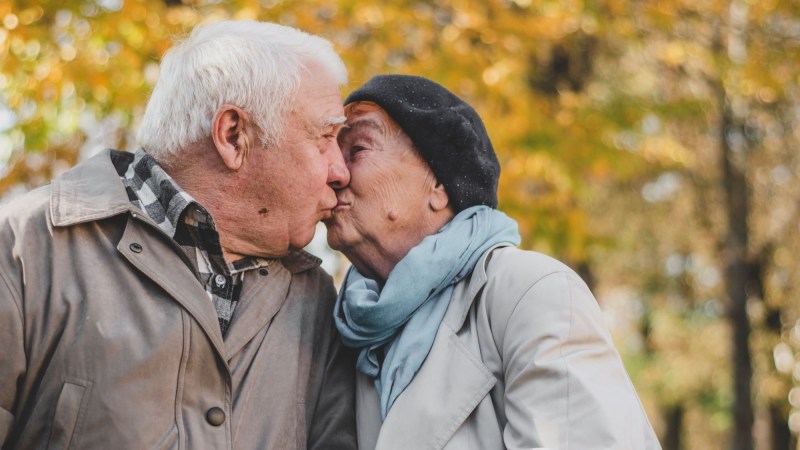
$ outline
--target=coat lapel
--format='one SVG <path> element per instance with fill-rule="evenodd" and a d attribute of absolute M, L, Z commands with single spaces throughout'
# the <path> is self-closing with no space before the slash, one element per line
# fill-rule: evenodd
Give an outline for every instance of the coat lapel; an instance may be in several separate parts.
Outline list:
<path fill-rule="evenodd" d="M 189 267 L 182 262 L 178 262 L 174 256 L 176 251 L 165 239 L 153 234 L 161 232 L 153 227 L 136 223 L 136 219 L 129 217 L 123 236 L 117 246 L 118 251 L 141 272 L 160 286 L 185 308 L 201 327 L 219 354 L 224 356 L 222 337 L 214 307 L 203 287 L 197 280 Z"/>
<path fill-rule="evenodd" d="M 258 275 L 256 270 L 248 273 L 243 285 L 243 291 L 230 324 L 225 340 L 225 358 L 228 362 L 236 354 L 261 330 L 269 323 L 287 300 L 292 275 L 283 265 L 275 261 L 269 265 L 269 274 L 265 276 Z"/>
<path fill-rule="evenodd" d="M 483 364 L 478 356 L 471 353 L 447 325 L 442 324 L 439 329 L 433 346 L 425 362 L 412 382 L 396 400 L 385 420 L 379 434 L 376 449 L 441 449 L 496 383 L 496 379 Z"/>
<path fill-rule="evenodd" d="M 478 296 L 486 282 L 486 269 L 492 250 L 506 245 L 500 244 L 487 251 L 476 265 L 469 279 L 456 285 L 445 317 L 439 328 L 432 348 L 421 368 L 410 384 L 396 400 L 385 420 L 381 425 L 379 400 L 372 380 L 360 374 L 357 386 L 358 422 L 360 447 L 380 450 L 401 449 L 442 449 L 458 429 L 496 384 L 497 380 L 482 362 L 480 356 L 470 351 L 453 330 L 460 330 L 466 320 L 474 299 Z"/>

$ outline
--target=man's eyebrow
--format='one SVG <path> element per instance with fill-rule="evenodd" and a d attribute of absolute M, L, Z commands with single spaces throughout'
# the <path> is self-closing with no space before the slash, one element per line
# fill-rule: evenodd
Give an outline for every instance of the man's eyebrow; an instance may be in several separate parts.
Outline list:
<path fill-rule="evenodd" d="M 340 125 L 345 123 L 347 117 L 343 116 L 338 116 L 336 117 L 330 117 L 326 119 L 321 123 L 323 127 Z"/>

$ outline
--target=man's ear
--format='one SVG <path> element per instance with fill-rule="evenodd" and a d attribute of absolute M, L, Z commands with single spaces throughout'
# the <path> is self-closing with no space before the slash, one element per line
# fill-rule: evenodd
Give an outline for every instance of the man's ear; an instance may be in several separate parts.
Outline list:
<path fill-rule="evenodd" d="M 212 126 L 212 138 L 215 146 L 224 164 L 231 170 L 238 170 L 243 165 L 245 158 L 250 151 L 251 141 L 249 134 L 252 130 L 252 126 L 248 115 L 242 110 L 235 106 L 226 104 L 218 109 L 213 119 Z"/>
<path fill-rule="evenodd" d="M 432 210 L 437 212 L 442 210 L 448 207 L 449 203 L 449 197 L 442 183 L 437 183 L 431 192 L 430 197 L 429 204 Z"/>

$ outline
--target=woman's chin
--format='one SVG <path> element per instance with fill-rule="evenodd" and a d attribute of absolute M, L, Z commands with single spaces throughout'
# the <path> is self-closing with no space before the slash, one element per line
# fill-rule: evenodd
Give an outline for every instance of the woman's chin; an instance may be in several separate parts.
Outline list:
<path fill-rule="evenodd" d="M 343 248 L 343 244 L 341 234 L 341 228 L 339 224 L 337 224 L 335 218 L 325 221 L 324 223 L 327 229 L 327 241 L 328 245 L 331 249 L 339 251 Z"/>
<path fill-rule="evenodd" d="M 335 250 L 343 252 L 348 249 L 351 249 L 364 239 L 350 227 L 346 227 L 341 223 L 335 222 L 331 224 L 326 223 L 327 229 L 327 241 L 329 247 Z"/>

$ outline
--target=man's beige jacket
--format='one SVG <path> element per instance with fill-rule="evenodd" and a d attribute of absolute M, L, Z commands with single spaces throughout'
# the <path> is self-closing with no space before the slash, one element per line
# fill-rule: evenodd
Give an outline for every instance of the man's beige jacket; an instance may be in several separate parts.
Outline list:
<path fill-rule="evenodd" d="M 5 449 L 266 449 L 355 448 L 353 361 L 341 348 L 330 318 L 335 295 L 330 277 L 318 268 L 319 260 L 303 252 L 270 265 L 267 272 L 250 271 L 245 276 L 241 298 L 224 341 L 213 305 L 178 246 L 154 224 L 131 206 L 117 172 L 133 155 L 106 150 L 56 179 L 52 185 L 33 191 L 0 208 L 0 446 Z"/>
<path fill-rule="evenodd" d="M 438 449 L 459 450 L 526 449 L 590 450 L 594 449 L 641 450 L 660 449 L 659 444 L 611 339 L 598 304 L 582 280 L 569 268 L 553 259 L 537 253 L 508 247 L 488 252 L 478 263 L 472 275 L 456 285 L 452 300 L 429 355 L 411 383 L 397 399 L 381 425 L 378 397 L 372 381 L 359 372 L 357 386 L 357 416 L 360 449 Z"/>

